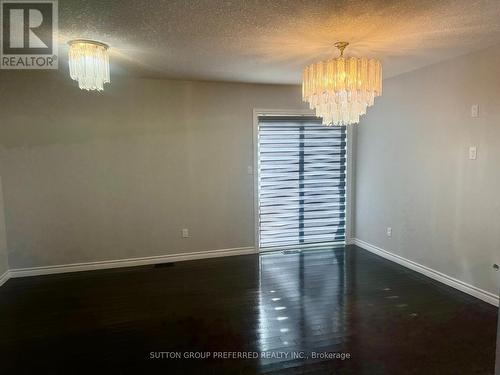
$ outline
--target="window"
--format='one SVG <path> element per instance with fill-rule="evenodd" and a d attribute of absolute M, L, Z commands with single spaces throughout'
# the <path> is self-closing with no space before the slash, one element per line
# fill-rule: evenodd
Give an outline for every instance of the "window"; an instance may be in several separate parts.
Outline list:
<path fill-rule="evenodd" d="M 264 250 L 287 247 L 328 243 L 345 244 L 346 218 L 346 151 L 347 139 L 345 127 L 326 127 L 315 117 L 259 117 L 258 130 L 258 210 L 259 240 L 260 248 Z"/>

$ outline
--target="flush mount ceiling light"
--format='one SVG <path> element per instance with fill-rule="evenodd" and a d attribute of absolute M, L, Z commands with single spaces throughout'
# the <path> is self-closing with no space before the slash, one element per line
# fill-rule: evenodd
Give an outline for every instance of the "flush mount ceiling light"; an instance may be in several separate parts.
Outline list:
<path fill-rule="evenodd" d="M 91 40 L 81 39 L 77 39 L 69 42 L 69 63 L 70 75 L 72 79 L 78 81 L 80 89 L 102 91 L 104 87 L 104 83 L 110 83 L 109 64 L 109 59 L 108 52 L 109 46 L 103 43 Z"/>
<path fill-rule="evenodd" d="M 324 125 L 346 125 L 359 123 L 360 116 L 366 113 L 367 107 L 372 106 L 375 98 L 382 94 L 382 67 L 380 61 L 375 59 L 344 57 L 344 49 L 350 44 L 346 42 L 338 42 L 334 45 L 340 50 L 340 57 L 312 64 L 305 68 L 303 74 L 303 100 L 308 102 L 311 109 L 315 109 L 317 117 L 322 117 Z"/>

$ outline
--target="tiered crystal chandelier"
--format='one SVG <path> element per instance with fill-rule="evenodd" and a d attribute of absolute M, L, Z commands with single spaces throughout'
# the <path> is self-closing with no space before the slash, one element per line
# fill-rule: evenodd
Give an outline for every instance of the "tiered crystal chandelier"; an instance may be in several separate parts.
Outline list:
<path fill-rule="evenodd" d="M 375 98 L 382 94 L 382 67 L 379 60 L 366 58 L 344 57 L 343 53 L 349 42 L 339 42 L 334 45 L 340 50 L 340 57 L 313 64 L 306 67 L 303 73 L 303 100 L 308 102 L 311 109 L 315 109 L 317 117 L 322 117 L 324 125 L 345 125 L 359 123 L 360 116 L 366 113 L 367 107 L 372 106 Z"/>
<path fill-rule="evenodd" d="M 95 41 L 82 39 L 69 41 L 69 63 L 70 75 L 72 79 L 78 81 L 80 89 L 89 90 L 95 90 L 102 91 L 104 87 L 104 83 L 110 83 L 108 48 L 109 50 L 109 46 L 103 43 Z"/>

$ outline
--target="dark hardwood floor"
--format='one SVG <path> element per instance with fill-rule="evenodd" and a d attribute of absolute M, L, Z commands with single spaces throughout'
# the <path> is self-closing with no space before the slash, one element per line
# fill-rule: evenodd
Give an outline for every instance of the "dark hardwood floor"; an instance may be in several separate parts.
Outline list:
<path fill-rule="evenodd" d="M 0 290 L 0 374 L 145 374 L 152 373 L 175 374 L 245 374 L 268 373 L 291 374 L 383 374 L 454 375 L 493 374 L 494 366 L 497 312 L 496 308 L 355 247 L 287 254 L 276 253 L 260 256 L 243 256 L 185 262 L 157 267 L 151 266 L 56 275 L 9 280 Z M 209 359 L 166 359 L 167 352 L 178 352 L 182 357 L 196 351 L 211 354 Z M 229 352 L 231 357 L 245 351 L 256 359 L 212 358 L 219 352 Z M 336 353 L 345 359 L 313 358 L 318 353 Z"/>

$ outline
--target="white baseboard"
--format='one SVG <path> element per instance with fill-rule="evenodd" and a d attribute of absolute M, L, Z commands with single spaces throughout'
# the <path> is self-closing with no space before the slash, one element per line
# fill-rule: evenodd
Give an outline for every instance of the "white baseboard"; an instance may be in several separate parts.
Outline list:
<path fill-rule="evenodd" d="M 255 249 L 251 247 L 236 248 L 184 253 L 168 255 L 146 257 L 125 259 L 71 264 L 50 266 L 16 269 L 9 270 L 7 279 L 21 277 L 46 275 L 53 274 L 85 271 L 117 268 L 147 265 L 170 262 L 175 262 L 239 255 L 255 254 Z"/>
<path fill-rule="evenodd" d="M 1 286 L 7 282 L 9 280 L 10 276 L 10 272 L 8 271 L 5 272 L 5 273 L 0 276 L 0 286 Z"/>
<path fill-rule="evenodd" d="M 495 306 L 499 307 L 499 296 L 483 290 L 430 268 L 417 263 L 378 247 L 358 239 L 354 238 L 352 240 L 352 244 L 356 245 L 370 252 L 380 256 L 433 279 L 461 291 L 484 301 Z"/>
<path fill-rule="evenodd" d="M 205 251 L 146 257 L 94 262 L 78 263 L 62 265 L 16 269 L 11 269 L 0 276 L 0 287 L 10 278 L 45 275 L 63 273 L 97 270 L 147 265 L 170 262 L 175 262 L 240 255 L 255 254 L 256 250 L 252 247 L 237 248 Z M 482 300 L 495 306 L 499 306 L 499 296 L 483 290 L 437 271 L 402 257 L 358 239 L 352 238 L 347 241 L 348 244 L 356 245 L 377 255 L 420 273 L 435 280 Z"/>

